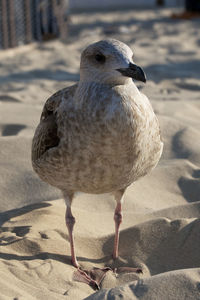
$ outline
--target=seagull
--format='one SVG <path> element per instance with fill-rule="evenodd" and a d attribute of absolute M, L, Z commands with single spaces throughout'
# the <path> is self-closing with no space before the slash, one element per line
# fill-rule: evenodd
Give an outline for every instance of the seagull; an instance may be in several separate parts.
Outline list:
<path fill-rule="evenodd" d="M 58 91 L 47 100 L 42 111 L 40 122 L 35 132 L 32 143 L 32 164 L 34 170 L 42 180 L 61 190 L 66 204 L 66 224 L 68 229 L 71 252 L 71 261 L 74 267 L 80 268 L 76 257 L 73 232 L 75 223 L 75 218 L 72 213 L 71 207 L 75 193 L 80 192 L 93 194 L 112 193 L 116 201 L 116 206 L 114 214 L 115 228 L 114 246 L 112 255 L 115 260 L 118 256 L 119 234 L 119 228 L 122 221 L 122 206 L 124 194 L 128 186 L 150 172 L 157 164 L 161 156 L 163 147 L 158 120 L 147 97 L 139 91 L 134 82 L 139 81 L 146 82 L 145 72 L 134 63 L 133 52 L 126 44 L 115 39 L 106 39 L 91 44 L 82 52 L 80 66 L 80 79 L 78 83 Z"/>

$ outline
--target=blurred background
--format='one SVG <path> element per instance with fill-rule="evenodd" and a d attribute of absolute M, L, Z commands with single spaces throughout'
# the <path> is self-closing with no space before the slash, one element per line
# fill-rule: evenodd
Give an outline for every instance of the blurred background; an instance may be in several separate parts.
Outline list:
<path fill-rule="evenodd" d="M 185 6 L 185 12 L 200 11 L 200 5 L 198 0 L 143 0 L 139 1 L 135 0 L 104 0 L 100 1 L 96 0 L 0 0 L 0 49 L 5 49 L 11 47 L 15 47 L 22 44 L 29 43 L 33 41 L 43 41 L 58 37 L 64 40 L 66 39 L 70 22 L 70 15 L 76 12 L 104 10 L 123 9 L 143 8 L 170 7 L 181 7 Z"/>

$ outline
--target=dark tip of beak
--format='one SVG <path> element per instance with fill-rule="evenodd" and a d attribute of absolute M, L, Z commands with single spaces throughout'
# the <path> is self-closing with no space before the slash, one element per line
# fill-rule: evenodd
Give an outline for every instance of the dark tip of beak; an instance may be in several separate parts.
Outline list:
<path fill-rule="evenodd" d="M 144 71 L 138 66 L 132 63 L 130 63 L 128 68 L 117 69 L 121 74 L 125 76 L 130 77 L 133 79 L 144 82 L 145 84 L 146 80 L 146 77 Z"/>
<path fill-rule="evenodd" d="M 142 68 L 134 64 L 130 63 L 129 66 L 130 69 L 133 70 L 134 74 L 135 73 L 134 77 L 135 75 L 135 79 L 133 76 L 133 79 L 138 80 L 144 82 L 146 82 L 146 76 Z"/>

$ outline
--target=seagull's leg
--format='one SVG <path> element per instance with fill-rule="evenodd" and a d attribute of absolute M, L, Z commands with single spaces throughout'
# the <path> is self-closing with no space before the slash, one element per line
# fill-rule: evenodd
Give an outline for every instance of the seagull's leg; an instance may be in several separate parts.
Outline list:
<path fill-rule="evenodd" d="M 78 264 L 75 253 L 74 240 L 73 230 L 75 222 L 75 219 L 73 215 L 72 216 L 71 207 L 69 206 L 67 206 L 66 213 L 66 224 L 68 229 L 69 235 L 70 244 L 71 252 L 71 260 L 74 267 L 78 267 Z"/>
<path fill-rule="evenodd" d="M 123 197 L 125 190 L 126 189 L 120 189 L 122 190 L 115 191 L 114 194 L 115 199 L 117 203 L 116 206 L 114 215 L 115 227 L 115 237 L 114 242 L 113 255 L 113 259 L 116 259 L 118 257 L 118 253 L 119 237 L 119 228 L 122 221 L 122 207 Z"/>
<path fill-rule="evenodd" d="M 122 209 L 123 197 L 125 190 L 126 189 L 121 189 L 123 190 L 119 190 L 113 193 L 116 201 L 117 202 L 114 215 L 115 225 L 115 235 L 113 253 L 113 259 L 116 259 L 118 256 L 119 237 L 119 228 L 122 221 Z M 120 267 L 113 270 L 117 274 L 122 272 L 126 272 L 128 273 L 132 272 L 137 273 L 142 273 L 142 269 L 140 268 L 124 267 Z"/>
<path fill-rule="evenodd" d="M 74 241 L 73 230 L 75 223 L 75 218 L 72 214 L 71 208 L 71 204 L 73 199 L 73 193 L 69 193 L 64 192 L 63 195 L 64 195 L 64 199 L 66 203 L 67 206 L 65 218 L 67 227 L 68 228 L 70 244 L 71 252 L 71 259 L 73 266 L 77 268 L 79 267 L 76 257 L 75 252 Z"/>
<path fill-rule="evenodd" d="M 68 229 L 69 235 L 70 244 L 71 250 L 71 259 L 72 265 L 78 269 L 74 274 L 74 280 L 81 282 L 83 282 L 91 286 L 95 289 L 99 289 L 99 286 L 98 281 L 97 281 L 93 279 L 83 270 L 81 270 L 77 261 L 75 253 L 74 241 L 73 230 L 75 223 L 75 218 L 72 214 L 71 208 L 71 204 L 73 199 L 73 193 L 65 192 L 63 192 L 65 202 L 66 202 L 67 207 L 66 212 L 66 217 L 65 215 L 66 220 L 66 224 Z"/>

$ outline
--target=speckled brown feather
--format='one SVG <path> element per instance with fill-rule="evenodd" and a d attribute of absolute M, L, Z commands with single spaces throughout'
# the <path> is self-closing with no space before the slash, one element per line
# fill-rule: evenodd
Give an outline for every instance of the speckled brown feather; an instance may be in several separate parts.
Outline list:
<path fill-rule="evenodd" d="M 41 158 L 44 153 L 48 150 L 54 147 L 58 146 L 60 140 L 57 134 L 57 126 L 56 119 L 55 115 L 52 113 L 45 117 L 45 119 L 41 120 L 41 122 L 40 126 L 41 130 L 38 129 L 37 140 L 37 145 L 33 145 L 34 152 L 33 150 L 32 152 L 32 160 L 35 161 Z"/>

